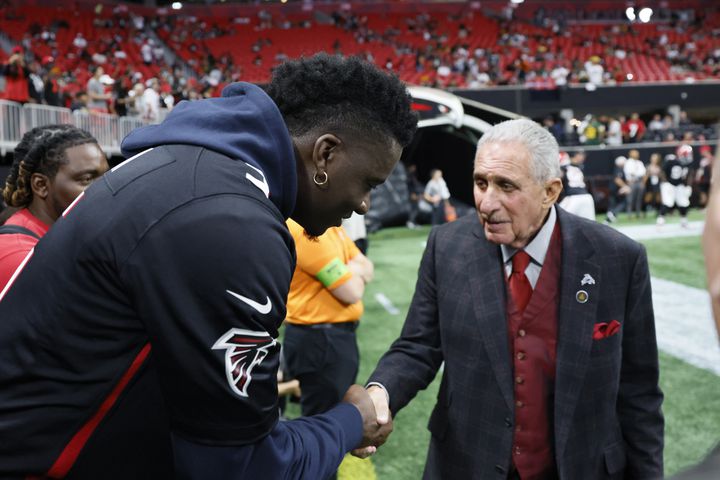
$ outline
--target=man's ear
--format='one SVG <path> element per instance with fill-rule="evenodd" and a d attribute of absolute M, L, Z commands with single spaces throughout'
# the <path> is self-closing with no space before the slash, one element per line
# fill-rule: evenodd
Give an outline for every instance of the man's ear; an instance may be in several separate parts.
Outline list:
<path fill-rule="evenodd" d="M 30 182 L 33 196 L 44 199 L 48 196 L 49 192 L 50 180 L 46 175 L 39 173 L 34 173 L 31 175 Z"/>
<path fill-rule="evenodd" d="M 560 194 L 563 188 L 562 181 L 558 178 L 554 178 L 546 182 L 545 187 L 545 198 L 543 202 L 543 205 L 549 208 L 551 206 L 557 201 Z"/>
<path fill-rule="evenodd" d="M 314 144 L 313 151 L 313 162 L 317 172 L 326 172 L 329 163 L 332 162 L 339 146 L 342 142 L 338 137 L 333 134 L 327 133 L 317 138 Z"/>

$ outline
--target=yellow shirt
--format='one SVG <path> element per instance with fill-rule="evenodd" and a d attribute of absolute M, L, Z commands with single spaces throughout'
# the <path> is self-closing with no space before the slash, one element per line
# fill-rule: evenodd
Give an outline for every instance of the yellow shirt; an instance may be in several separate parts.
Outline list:
<path fill-rule="evenodd" d="M 287 322 L 295 324 L 304 324 L 335 323 L 359 320 L 363 312 L 362 300 L 348 305 L 335 298 L 330 291 L 342 285 L 353 276 L 346 266 L 347 262 L 360 253 L 358 249 L 346 233 L 342 227 L 331 227 L 322 235 L 316 239 L 311 239 L 305 236 L 303 228 L 291 219 L 286 222 L 295 242 L 297 254 L 297 263 L 290 287 L 287 305 Z"/>

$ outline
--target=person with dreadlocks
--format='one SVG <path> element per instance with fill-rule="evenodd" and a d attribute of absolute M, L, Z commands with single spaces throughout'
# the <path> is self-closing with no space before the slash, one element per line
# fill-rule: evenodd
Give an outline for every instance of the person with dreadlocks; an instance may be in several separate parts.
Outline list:
<path fill-rule="evenodd" d="M 96 139 L 87 132 L 70 125 L 48 125 L 34 128 L 25 134 L 14 151 L 14 161 L 4 186 L 3 195 L 6 205 L 20 209 L 10 217 L 0 229 L 0 292 L 4 289 L 15 271 L 38 241 L 78 195 L 84 191 L 92 182 L 108 170 L 108 162 Z"/>
<path fill-rule="evenodd" d="M 278 65 L 266 90 L 248 83 L 230 83 L 218 98 L 179 103 L 161 124 L 135 129 L 121 144 L 128 159 L 103 176 L 48 233 L 0 304 L 0 439 L 0 468 L 0 477 L 98 478 L 269 479 L 326 479 L 336 470 L 346 452 L 358 447 L 381 445 L 392 425 L 377 418 L 373 401 L 363 386 L 351 385 L 340 404 L 317 416 L 279 422 L 277 380 L 280 346 L 278 330 L 286 317 L 286 302 L 296 261 L 295 244 L 285 222 L 291 216 L 310 236 L 318 236 L 353 213 L 367 213 L 372 188 L 386 181 L 418 126 L 407 89 L 397 78 L 360 59 L 322 54 Z M 150 426 L 128 433 L 148 411 L 150 401 L 160 398 L 170 422 L 163 441 L 172 448 L 171 473 L 151 475 L 165 459 L 148 454 L 147 441 Z"/>

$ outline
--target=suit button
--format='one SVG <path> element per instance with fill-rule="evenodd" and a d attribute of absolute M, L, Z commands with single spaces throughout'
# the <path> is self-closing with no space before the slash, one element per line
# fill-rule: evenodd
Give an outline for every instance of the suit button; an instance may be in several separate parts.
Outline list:
<path fill-rule="evenodd" d="M 520 329 L 519 331 L 518 329 L 518 336 L 520 337 L 524 337 L 526 335 L 526 331 L 524 329 Z"/>
<path fill-rule="evenodd" d="M 522 401 L 518 400 L 517 402 L 516 400 L 516 407 L 521 408 L 525 405 L 524 404 Z"/>
<path fill-rule="evenodd" d="M 505 418 L 505 423 L 508 428 L 512 427 L 512 422 L 510 418 L 508 417 Z"/>
<path fill-rule="evenodd" d="M 505 473 L 505 468 L 504 468 L 500 465 L 495 465 L 495 469 L 498 473 L 503 474 Z"/>
<path fill-rule="evenodd" d="M 521 351 L 516 354 L 516 358 L 519 360 L 524 360 L 526 358 L 526 354 L 525 353 Z"/>
<path fill-rule="evenodd" d="M 519 376 L 517 376 L 515 380 L 517 384 L 523 384 L 524 382 L 524 381 L 523 377 Z"/>

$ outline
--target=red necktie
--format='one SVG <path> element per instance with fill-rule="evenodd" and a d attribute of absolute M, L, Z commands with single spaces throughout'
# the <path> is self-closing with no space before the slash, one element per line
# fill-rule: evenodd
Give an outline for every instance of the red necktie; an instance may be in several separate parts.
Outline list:
<path fill-rule="evenodd" d="M 514 302 L 522 315 L 531 297 L 533 289 L 525 273 L 525 271 L 530 262 L 530 256 L 523 250 L 519 250 L 512 256 L 512 272 L 509 279 L 509 290 Z"/>

